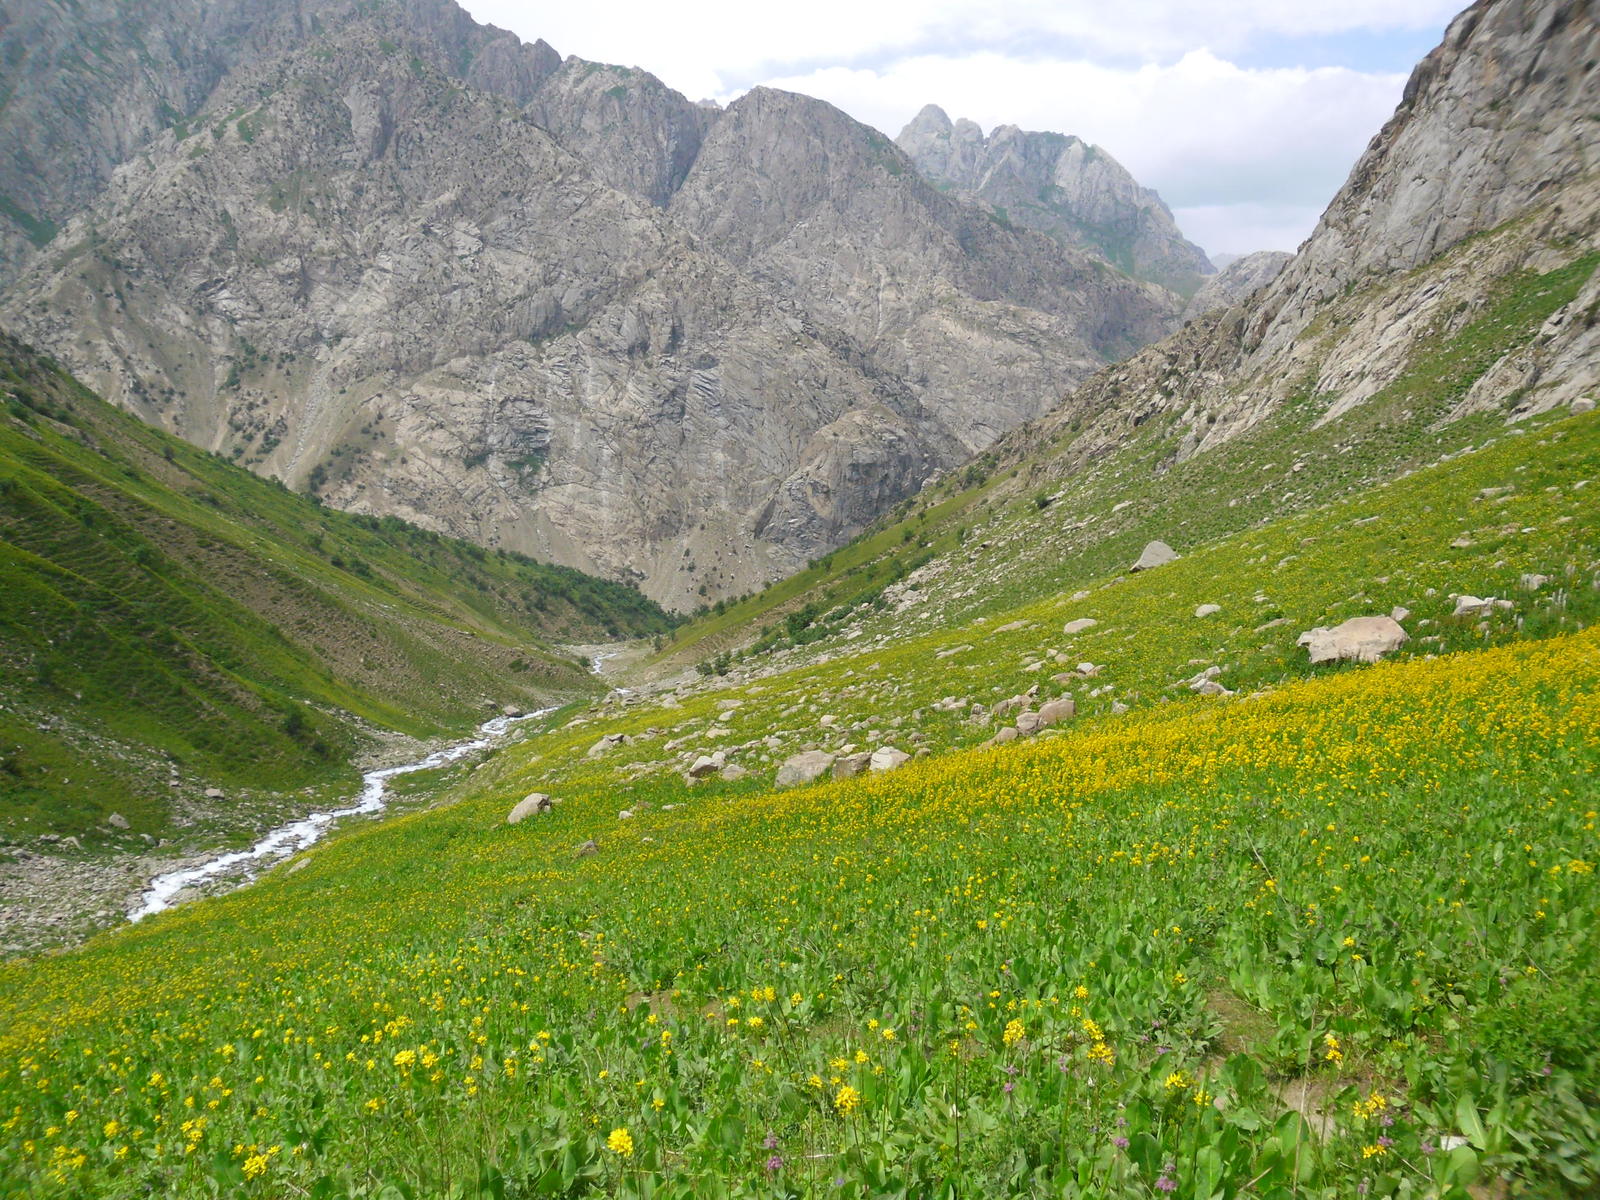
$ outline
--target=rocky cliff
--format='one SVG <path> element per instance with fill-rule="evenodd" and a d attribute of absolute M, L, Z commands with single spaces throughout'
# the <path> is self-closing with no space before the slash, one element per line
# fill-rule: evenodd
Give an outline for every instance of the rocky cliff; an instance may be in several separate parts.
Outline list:
<path fill-rule="evenodd" d="M 1167 413 L 1178 425 L 1177 458 L 1199 454 L 1249 430 L 1293 402 L 1320 425 L 1336 421 L 1382 395 L 1396 400 L 1396 426 L 1413 429 L 1478 413 L 1503 413 L 1510 420 L 1590 396 L 1600 384 L 1600 129 L 1593 98 L 1600 93 L 1600 28 L 1593 0 L 1480 0 L 1453 20 L 1442 44 L 1415 69 L 1394 115 L 1374 138 L 1306 244 L 1273 281 L 1236 307 L 1217 309 L 1075 390 L 1039 424 L 1013 437 L 1004 454 L 1021 459 L 1078 426 L 1056 469 L 1113 447 L 1136 425 Z M 1519 316 L 1555 290 L 1570 297 L 1532 330 L 1521 331 Z"/>
<path fill-rule="evenodd" d="M 889 140 L 818 101 L 760 89 L 722 113 L 689 103 L 644 73 L 596 66 L 445 18 L 459 9 L 409 0 L 335 20 L 337 5 L 312 5 L 295 28 L 245 22 L 258 51 L 229 64 L 199 112 L 156 130 L 41 251 L 0 302 L 0 319 L 146 419 L 348 509 L 386 514 L 637 583 L 663 603 L 685 607 L 761 585 L 848 538 L 930 475 L 1041 412 L 1055 394 L 1177 323 L 1173 295 L 937 193 Z M 276 7 L 241 4 L 243 19 Z"/>
<path fill-rule="evenodd" d="M 1160 195 L 1142 186 L 1105 150 L 1061 133 L 1024 131 L 1013 125 L 998 126 L 987 139 L 972 120 L 953 121 L 936 105 L 926 105 L 895 139 L 932 183 L 989 207 L 1001 220 L 1048 234 L 1063 244 L 1099 254 L 1133 276 L 1162 284 L 1190 296 L 1214 269 L 1202 250 L 1183 238 Z"/>
<path fill-rule="evenodd" d="M 1277 251 L 1260 251 L 1232 258 L 1203 284 L 1190 299 L 1184 311 L 1186 321 L 1215 309 L 1229 307 L 1242 301 L 1275 279 L 1294 256 L 1288 253 Z"/>

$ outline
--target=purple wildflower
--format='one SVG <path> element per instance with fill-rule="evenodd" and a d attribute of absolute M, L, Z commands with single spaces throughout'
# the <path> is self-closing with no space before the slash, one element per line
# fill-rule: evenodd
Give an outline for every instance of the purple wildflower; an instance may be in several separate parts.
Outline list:
<path fill-rule="evenodd" d="M 1162 1174 L 1155 1183 L 1155 1187 L 1160 1191 L 1169 1193 L 1175 1191 L 1177 1187 L 1176 1182 L 1166 1174 Z"/>
<path fill-rule="evenodd" d="M 775 1173 L 783 1168 L 784 1163 L 780 1155 L 773 1154 L 767 1161 L 765 1165 L 768 1173 Z"/>
<path fill-rule="evenodd" d="M 1004 1086 L 1003 1092 L 1008 1095 L 1014 1092 L 1015 1085 L 1013 1081 L 1007 1081 Z"/>
<path fill-rule="evenodd" d="M 1436 1147 L 1430 1139 L 1423 1138 L 1421 1142 L 1420 1148 L 1423 1155 L 1433 1155 L 1436 1151 Z"/>
<path fill-rule="evenodd" d="M 774 1131 L 769 1130 L 762 1144 L 764 1148 L 771 1150 L 777 1149 L 779 1143 L 779 1139 Z"/>
<path fill-rule="evenodd" d="M 1113 1138 L 1113 1145 L 1120 1149 L 1127 1149 L 1129 1145 L 1129 1138 L 1120 1135 Z"/>

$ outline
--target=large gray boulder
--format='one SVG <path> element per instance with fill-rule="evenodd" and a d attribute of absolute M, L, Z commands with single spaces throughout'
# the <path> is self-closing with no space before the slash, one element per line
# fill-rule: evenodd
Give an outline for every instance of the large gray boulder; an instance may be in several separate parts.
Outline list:
<path fill-rule="evenodd" d="M 775 781 L 777 787 L 797 786 L 815 781 L 828 771 L 835 761 L 835 756 L 823 751 L 813 750 L 799 753 L 788 758 L 780 766 Z"/>
<path fill-rule="evenodd" d="M 1301 634 L 1296 643 L 1307 649 L 1312 664 L 1333 661 L 1355 661 L 1371 663 L 1392 652 L 1409 640 L 1409 636 L 1397 622 L 1387 615 L 1352 618 L 1332 628 L 1318 627 Z"/>
<path fill-rule="evenodd" d="M 892 746 L 885 746 L 876 750 L 871 754 L 868 765 L 870 770 L 874 772 L 884 772 L 897 769 L 911 759 L 909 755 Z"/>
<path fill-rule="evenodd" d="M 1164 541 L 1156 540 L 1148 543 L 1138 559 L 1129 570 L 1133 572 L 1138 572 L 1165 565 L 1181 557 Z"/>
<path fill-rule="evenodd" d="M 551 811 L 554 803 L 550 795 L 540 792 L 532 792 L 511 809 L 506 819 L 506 824 L 515 825 L 531 816 Z"/>

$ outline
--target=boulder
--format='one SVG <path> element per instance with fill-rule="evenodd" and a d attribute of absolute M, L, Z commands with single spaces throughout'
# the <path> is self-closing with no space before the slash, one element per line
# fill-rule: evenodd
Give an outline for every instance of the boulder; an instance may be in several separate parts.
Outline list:
<path fill-rule="evenodd" d="M 814 750 L 798 753 L 788 758 L 780 766 L 775 781 L 775 786 L 780 787 L 794 786 L 813 782 L 829 770 L 835 760 L 835 756 L 823 751 Z"/>
<path fill-rule="evenodd" d="M 735 782 L 746 777 L 749 773 L 747 769 L 736 764 L 730 764 L 723 767 L 719 773 L 719 777 L 726 782 Z"/>
<path fill-rule="evenodd" d="M 1139 558 L 1130 569 L 1134 573 L 1165 565 L 1178 559 L 1179 555 L 1166 543 L 1156 540 L 1147 544 Z"/>
<path fill-rule="evenodd" d="M 1466 617 L 1490 614 L 1497 605 L 1494 597 L 1481 598 L 1468 594 L 1456 596 L 1456 603 L 1452 616 L 1457 617 Z"/>
<path fill-rule="evenodd" d="M 1594 410 L 1596 406 L 1596 400 L 1586 397 L 1573 400 L 1570 405 L 1570 411 L 1574 414 L 1580 414 L 1589 412 Z"/>
<path fill-rule="evenodd" d="M 1215 614 L 1221 611 L 1221 606 L 1213 603 L 1200 604 L 1195 610 L 1193 615 L 1197 618 L 1204 618 Z"/>
<path fill-rule="evenodd" d="M 1296 643 L 1307 649 L 1312 664 L 1333 661 L 1355 661 L 1371 663 L 1399 648 L 1410 638 L 1397 621 L 1387 616 L 1352 618 L 1332 628 L 1318 627 L 1301 634 Z"/>
<path fill-rule="evenodd" d="M 210 799 L 225 799 L 225 794 L 222 789 L 212 787 L 205 789 L 204 794 L 205 798 Z"/>
<path fill-rule="evenodd" d="M 872 756 L 870 752 L 861 752 L 841 755 L 833 764 L 832 770 L 833 778 L 844 779 L 856 777 L 866 771 Z"/>
<path fill-rule="evenodd" d="M 884 772 L 894 770 L 901 766 L 910 759 L 909 755 L 891 746 L 885 746 L 871 753 L 868 766 L 872 772 Z"/>
<path fill-rule="evenodd" d="M 1076 713 L 1075 701 L 1070 697 L 1064 696 L 1047 702 L 1040 707 L 1037 714 L 1041 727 L 1047 727 L 1074 717 Z"/>
<path fill-rule="evenodd" d="M 700 755 L 689 768 L 687 774 L 694 779 L 699 779 L 724 769 L 727 764 L 726 753 L 722 751 L 718 751 L 710 755 Z"/>
<path fill-rule="evenodd" d="M 592 758 L 597 757 L 625 741 L 625 735 L 618 733 L 604 735 L 587 750 L 586 756 Z"/>
<path fill-rule="evenodd" d="M 1129 710 L 1129 706 L 1120 701 L 1113 701 L 1110 710 L 1112 714 L 1117 715 L 1126 714 Z"/>
<path fill-rule="evenodd" d="M 509 718 L 514 718 L 522 715 L 522 710 L 519 706 L 512 704 L 507 704 L 502 707 L 502 716 Z"/>
<path fill-rule="evenodd" d="M 1074 635 L 1094 627 L 1098 624 L 1097 620 L 1092 618 L 1080 618 L 1066 623 L 1063 629 L 1063 633 L 1069 636 Z"/>
<path fill-rule="evenodd" d="M 552 798 L 547 794 L 540 792 L 532 792 L 511 809 L 506 819 L 507 824 L 517 824 L 531 816 L 551 811 L 553 804 Z"/>
<path fill-rule="evenodd" d="M 1024 712 L 1017 717 L 1016 724 L 1017 732 L 1023 736 L 1028 736 L 1037 732 L 1042 726 L 1039 713 L 1035 712 Z"/>
<path fill-rule="evenodd" d="M 1236 694 L 1214 679 L 1205 679 L 1191 685 L 1191 690 L 1201 695 L 1212 696 L 1230 696 Z"/>
<path fill-rule="evenodd" d="M 1020 736 L 1017 729 L 1011 726 L 1006 726 L 997 731 L 989 743 L 993 745 L 1003 745 L 1015 740 Z"/>
<path fill-rule="evenodd" d="M 130 827 L 130 823 L 124 816 L 117 812 L 112 812 L 107 818 L 107 823 L 113 827 L 122 830 L 126 830 Z"/>

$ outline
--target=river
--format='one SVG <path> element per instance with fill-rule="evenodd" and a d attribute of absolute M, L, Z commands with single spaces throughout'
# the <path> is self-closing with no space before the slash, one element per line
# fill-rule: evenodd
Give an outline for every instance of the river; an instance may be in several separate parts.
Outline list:
<path fill-rule="evenodd" d="M 473 738 L 439 749 L 416 761 L 367 771 L 362 777 L 362 789 L 356 801 L 349 806 L 311 814 L 270 831 L 248 849 L 225 853 L 198 865 L 162 874 L 152 879 L 127 917 L 132 923 L 170 908 L 175 898 L 186 889 L 218 879 L 234 877 L 236 887 L 252 881 L 263 866 L 269 866 L 315 844 L 342 818 L 375 813 L 385 809 L 388 782 L 397 776 L 440 767 L 489 746 L 518 723 L 545 715 L 554 709 L 545 709 L 523 715 L 497 717 L 480 726 Z"/>

